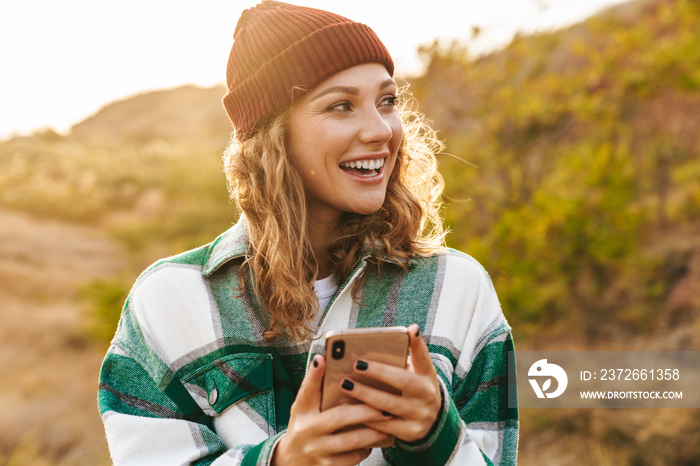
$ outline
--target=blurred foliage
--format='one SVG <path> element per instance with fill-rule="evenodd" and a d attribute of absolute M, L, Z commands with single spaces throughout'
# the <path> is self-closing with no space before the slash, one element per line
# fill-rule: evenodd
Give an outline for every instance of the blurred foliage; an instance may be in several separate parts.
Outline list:
<path fill-rule="evenodd" d="M 37 466 L 49 466 L 54 464 L 52 460 L 44 456 L 40 450 L 39 443 L 34 436 L 26 436 L 15 446 L 9 454 L 0 453 L 0 465 L 7 466 L 24 466 L 28 465 Z"/>
<path fill-rule="evenodd" d="M 80 290 L 80 299 L 90 304 L 91 312 L 85 326 L 86 335 L 100 342 L 109 342 L 114 335 L 117 324 L 119 320 L 126 297 L 130 289 L 133 278 L 116 277 L 111 279 L 103 279 L 95 280 L 84 285 Z"/>
<path fill-rule="evenodd" d="M 625 4 L 614 14 L 602 15 L 566 30 L 529 37 L 518 37 L 502 52 L 479 58 L 471 57 L 467 48 L 455 42 L 450 47 L 428 46 L 421 49 L 429 70 L 411 86 L 423 110 L 441 131 L 450 155 L 441 156 L 441 168 L 446 180 L 446 219 L 451 227 L 450 245 L 466 251 L 482 262 L 492 275 L 506 313 L 518 336 L 527 340 L 558 334 L 584 337 L 592 341 L 642 333 L 655 327 L 673 283 L 663 272 L 667 251 L 651 250 L 656 239 L 700 218 L 700 92 L 700 5 L 689 0 L 670 0 Z"/>
<path fill-rule="evenodd" d="M 678 409 L 646 409 L 640 410 L 612 409 L 527 409 L 521 410 L 521 439 L 526 438 L 528 442 L 521 442 L 519 464 L 602 465 L 609 466 L 694 466 L 700 463 L 700 422 L 695 414 L 698 410 Z M 550 460 L 543 462 L 543 458 Z"/>
<path fill-rule="evenodd" d="M 48 444 L 52 443 L 39 433 L 37 429 L 27 433 L 12 447 L 7 451 L 0 450 L 0 466 L 108 466 L 112 464 L 108 454 L 97 456 L 81 451 L 80 439 L 71 438 L 59 439 L 65 444 L 58 448 Z"/>

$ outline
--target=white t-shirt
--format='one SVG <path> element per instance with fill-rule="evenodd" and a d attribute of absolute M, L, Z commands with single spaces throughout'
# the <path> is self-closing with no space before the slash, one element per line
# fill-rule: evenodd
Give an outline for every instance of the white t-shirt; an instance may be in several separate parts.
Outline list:
<path fill-rule="evenodd" d="M 318 306 L 316 315 L 313 323 L 313 327 L 317 326 L 325 309 L 329 303 L 332 297 L 338 289 L 338 285 L 333 275 L 331 275 L 325 278 L 315 281 L 314 286 L 314 290 L 318 299 Z"/>

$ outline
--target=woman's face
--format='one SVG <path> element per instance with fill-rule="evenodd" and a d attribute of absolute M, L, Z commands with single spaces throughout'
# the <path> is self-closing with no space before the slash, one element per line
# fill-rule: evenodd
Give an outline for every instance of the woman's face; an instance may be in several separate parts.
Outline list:
<path fill-rule="evenodd" d="M 379 64 L 363 64 L 342 71 L 323 81 L 293 106 L 290 116 L 289 140 L 291 160 L 301 175 L 314 217 L 322 216 L 335 220 L 344 212 L 353 212 L 366 215 L 376 212 L 383 204 L 389 177 L 395 165 L 400 144 L 403 136 L 401 122 L 395 105 L 397 86 L 385 68 Z"/>

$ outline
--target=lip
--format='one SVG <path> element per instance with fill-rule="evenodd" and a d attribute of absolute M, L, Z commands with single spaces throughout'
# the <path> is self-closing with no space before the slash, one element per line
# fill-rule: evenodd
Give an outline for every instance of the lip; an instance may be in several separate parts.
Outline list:
<path fill-rule="evenodd" d="M 381 183 L 384 179 L 384 175 L 385 171 L 386 163 L 379 168 L 377 175 L 369 177 L 367 176 L 360 176 L 353 173 L 347 171 L 343 169 L 339 166 L 338 167 L 343 174 L 355 182 L 360 184 L 371 185 L 375 185 Z M 372 160 L 366 157 L 345 161 L 348 162 L 360 160 Z M 376 157 L 373 159 L 377 159 Z"/>

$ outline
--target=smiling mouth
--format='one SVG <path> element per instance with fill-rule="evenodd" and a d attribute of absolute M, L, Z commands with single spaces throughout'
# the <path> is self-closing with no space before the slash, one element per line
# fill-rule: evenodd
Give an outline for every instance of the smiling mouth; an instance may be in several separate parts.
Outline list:
<path fill-rule="evenodd" d="M 363 177 L 371 177 L 376 176 L 382 173 L 385 160 L 384 158 L 380 159 L 373 159 L 361 160 L 350 162 L 344 162 L 338 165 L 342 170 L 353 175 Z"/>

